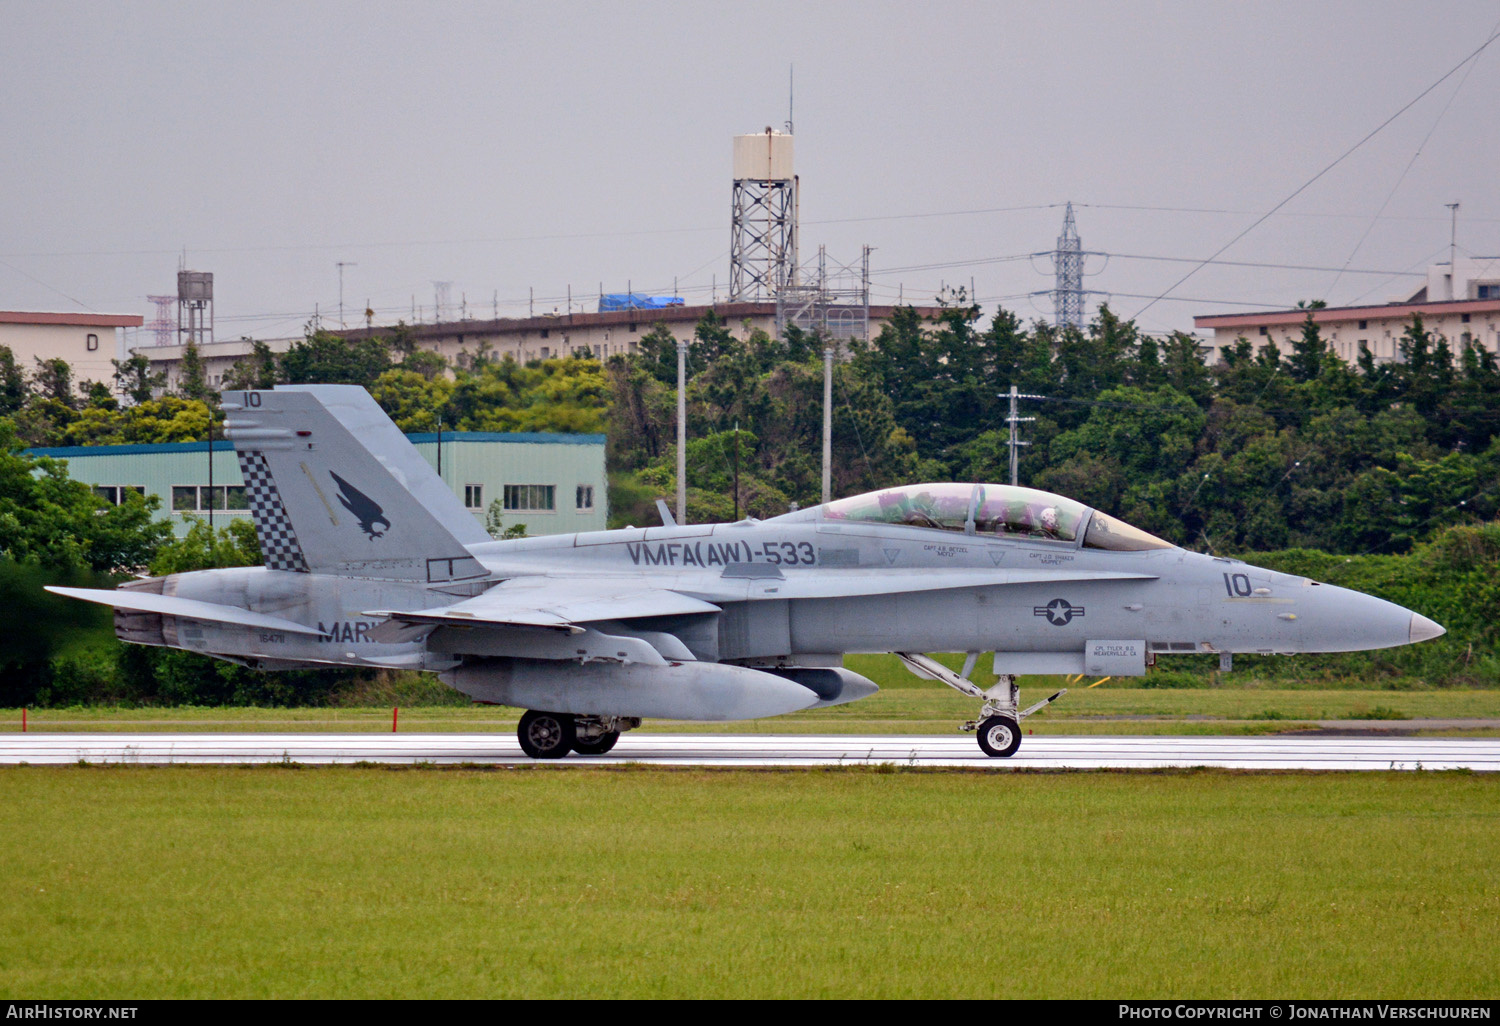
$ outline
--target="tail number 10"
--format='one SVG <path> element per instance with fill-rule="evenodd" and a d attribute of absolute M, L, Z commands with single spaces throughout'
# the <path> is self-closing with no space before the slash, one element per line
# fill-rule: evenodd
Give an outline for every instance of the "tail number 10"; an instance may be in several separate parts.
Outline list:
<path fill-rule="evenodd" d="M 1233 574 L 1225 573 L 1223 575 L 1226 591 L 1230 597 L 1249 597 L 1252 593 L 1252 587 L 1247 575 L 1240 573 Z"/>
<path fill-rule="evenodd" d="M 261 396 L 258 392 L 250 391 L 243 392 L 243 405 L 247 407 L 261 407 Z"/>

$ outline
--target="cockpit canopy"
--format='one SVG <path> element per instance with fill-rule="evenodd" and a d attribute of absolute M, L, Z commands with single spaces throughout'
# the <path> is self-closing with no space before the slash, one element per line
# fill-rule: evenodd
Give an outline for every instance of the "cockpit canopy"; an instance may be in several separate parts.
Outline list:
<path fill-rule="evenodd" d="M 902 486 L 834 501 L 820 508 L 822 520 L 914 526 L 967 533 L 978 535 L 1076 543 L 1082 530 L 1082 546 L 1126 552 L 1171 547 L 1170 543 L 1066 497 L 1033 489 L 1007 485 L 946 483 Z"/>

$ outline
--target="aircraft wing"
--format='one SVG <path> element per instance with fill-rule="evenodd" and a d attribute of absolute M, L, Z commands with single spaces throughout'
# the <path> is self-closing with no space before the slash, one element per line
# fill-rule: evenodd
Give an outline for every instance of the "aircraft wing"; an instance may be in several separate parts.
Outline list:
<path fill-rule="evenodd" d="M 122 609 L 168 615 L 205 622 L 320 637 L 321 631 L 285 619 L 227 605 L 136 591 L 120 591 L 47 586 L 46 590 L 52 593 Z"/>
<path fill-rule="evenodd" d="M 476 597 L 444 607 L 413 611 L 370 611 L 365 615 L 385 617 L 393 624 L 409 625 L 537 628 L 580 634 L 579 623 L 615 619 L 717 612 L 720 606 L 637 578 L 587 577 L 559 577 L 539 575 L 509 579 Z"/>
<path fill-rule="evenodd" d="M 578 634 L 585 623 L 662 616 L 718 612 L 725 601 L 837 598 L 1004 585 L 1114 580 L 1133 581 L 1156 579 L 1153 574 L 1039 569 L 852 569 L 833 572 L 799 571 L 783 574 L 767 564 L 768 577 L 728 579 L 715 575 L 684 574 L 668 578 L 538 575 L 511 578 L 478 596 L 447 606 L 414 611 L 370 610 L 364 614 L 389 621 L 370 636 L 378 641 L 412 637 L 411 630 L 424 627 L 527 628 Z"/>

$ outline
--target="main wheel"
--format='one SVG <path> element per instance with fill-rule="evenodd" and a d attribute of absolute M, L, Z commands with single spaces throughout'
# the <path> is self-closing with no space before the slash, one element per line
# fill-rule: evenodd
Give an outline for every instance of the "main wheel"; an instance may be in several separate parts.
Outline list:
<path fill-rule="evenodd" d="M 579 755 L 603 755 L 610 751 L 620 739 L 620 731 L 609 731 L 592 740 L 576 739 L 572 747 Z"/>
<path fill-rule="evenodd" d="M 574 746 L 576 739 L 575 719 L 571 714 L 533 711 L 528 711 L 521 717 L 518 728 L 518 740 L 525 754 L 536 759 L 553 759 L 565 757 Z"/>
<path fill-rule="evenodd" d="M 1009 757 L 1017 751 L 1021 742 L 1021 734 L 1017 720 L 1005 716 L 990 716 L 979 724 L 976 734 L 979 746 L 989 757 Z"/>

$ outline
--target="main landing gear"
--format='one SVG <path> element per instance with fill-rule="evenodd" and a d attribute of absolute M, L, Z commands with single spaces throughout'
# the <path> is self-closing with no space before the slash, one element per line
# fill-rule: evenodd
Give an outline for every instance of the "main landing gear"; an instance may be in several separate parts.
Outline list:
<path fill-rule="evenodd" d="M 1018 709 L 1019 691 L 1014 675 L 1001 675 L 995 685 L 984 691 L 968 679 L 976 664 L 978 653 L 968 653 L 962 673 L 957 673 L 926 655 L 897 652 L 897 656 L 918 676 L 940 681 L 968 696 L 983 700 L 979 721 L 965 722 L 960 729 L 975 732 L 980 749 L 989 757 L 1009 757 L 1019 749 L 1022 737 L 1020 721 L 1038 711 L 1066 693 L 1066 688 L 1023 710 Z"/>
<path fill-rule="evenodd" d="M 518 740 L 525 754 L 534 759 L 555 759 L 565 757 L 571 751 L 584 755 L 603 755 L 614 747 L 623 731 L 640 726 L 640 718 L 581 716 L 567 713 L 533 711 L 523 713 L 518 726 Z"/>

